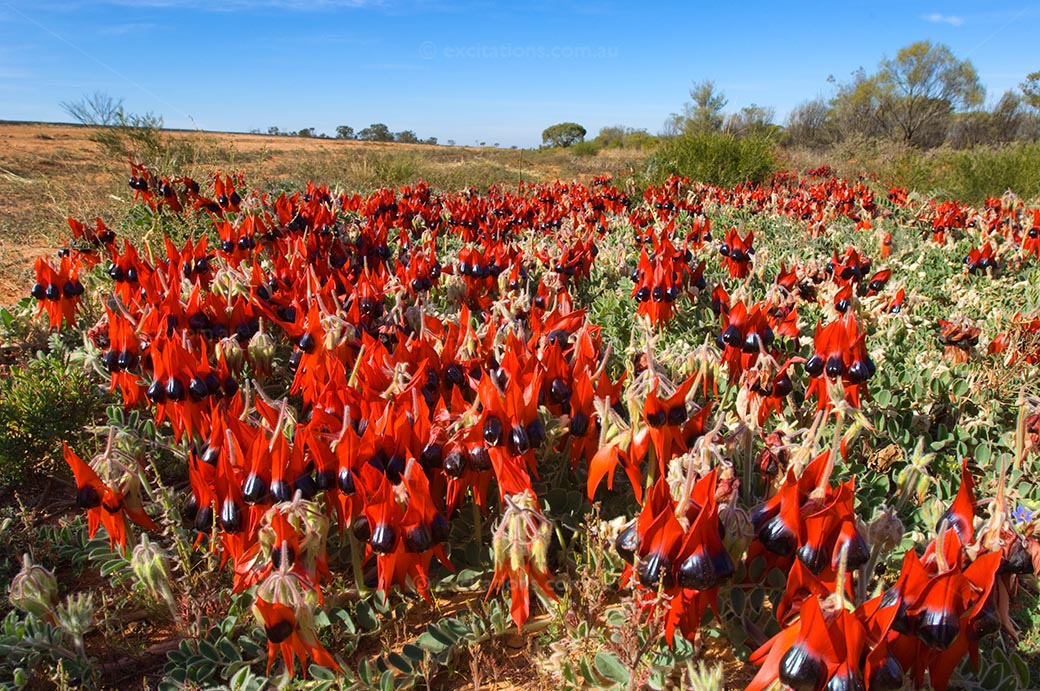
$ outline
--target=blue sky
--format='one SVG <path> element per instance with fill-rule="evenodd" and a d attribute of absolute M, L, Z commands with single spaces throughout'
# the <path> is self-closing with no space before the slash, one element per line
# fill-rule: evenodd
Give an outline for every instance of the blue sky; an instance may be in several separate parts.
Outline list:
<path fill-rule="evenodd" d="M 730 112 L 752 103 L 775 107 L 778 122 L 801 100 L 832 93 L 828 75 L 844 80 L 860 65 L 872 72 L 881 58 L 918 39 L 948 44 L 958 57 L 972 60 L 992 102 L 1040 66 L 1036 40 L 1040 23 L 1040 2 L 753 2 L 669 3 L 551 0 L 502 4 L 471 0 L 112 0 L 107 2 L 0 0 L 0 119 L 67 121 L 59 104 L 99 90 L 124 99 L 129 111 L 161 114 L 167 126 L 239 131 L 276 126 L 288 131 L 310 126 L 332 134 L 340 123 L 359 129 L 374 122 L 464 144 L 538 145 L 542 128 L 559 121 L 577 121 L 594 134 L 603 126 L 621 124 L 658 132 L 669 114 L 680 110 L 693 83 L 709 77 L 727 94 Z"/>

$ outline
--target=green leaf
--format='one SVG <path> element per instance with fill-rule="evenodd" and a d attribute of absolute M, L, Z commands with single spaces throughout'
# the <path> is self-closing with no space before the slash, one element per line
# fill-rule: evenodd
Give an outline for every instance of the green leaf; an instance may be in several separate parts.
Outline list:
<path fill-rule="evenodd" d="M 233 675 L 229 681 L 229 686 L 233 689 L 244 687 L 253 674 L 248 666 L 243 666 Z"/>
<path fill-rule="evenodd" d="M 309 667 L 310 676 L 314 679 L 320 681 L 332 681 L 336 680 L 336 676 L 333 670 L 314 663 L 312 663 Z"/>
<path fill-rule="evenodd" d="M 579 668 L 586 682 L 586 684 L 594 687 L 598 685 L 598 679 L 591 667 L 587 658 L 583 656 L 579 661 Z"/>
<path fill-rule="evenodd" d="M 766 593 L 764 589 L 760 588 L 752 590 L 749 597 L 751 607 L 755 611 L 761 611 L 764 607 Z"/>
<path fill-rule="evenodd" d="M 401 671 L 406 674 L 411 674 L 413 671 L 411 663 L 400 654 L 396 652 L 391 652 L 386 656 L 389 663 Z"/>
<path fill-rule="evenodd" d="M 450 618 L 442 621 L 439 627 L 440 630 L 452 638 L 455 643 L 472 635 L 472 629 L 459 620 L 454 618 Z"/>
<path fill-rule="evenodd" d="M 396 686 L 394 673 L 390 670 L 386 670 L 381 676 L 379 685 L 381 691 L 395 691 Z"/>
<path fill-rule="evenodd" d="M 370 660 L 363 660 L 358 668 L 358 678 L 363 682 L 365 686 L 372 686 L 375 675 L 375 671 L 374 666 Z"/>
<path fill-rule="evenodd" d="M 218 642 L 217 646 L 220 650 L 223 659 L 227 662 L 239 662 L 242 658 L 240 652 L 231 641 L 226 638 L 221 638 Z"/>
<path fill-rule="evenodd" d="M 447 647 L 453 646 L 458 640 L 435 625 L 431 624 L 427 626 L 427 633 L 429 636 L 440 644 Z"/>
<path fill-rule="evenodd" d="M 772 568 L 766 575 L 766 581 L 769 586 L 776 589 L 784 589 L 787 581 L 787 574 L 777 568 Z"/>
<path fill-rule="evenodd" d="M 357 628 L 347 609 L 337 609 L 334 613 L 337 618 L 341 621 L 348 634 L 353 635 L 357 632 Z"/>
<path fill-rule="evenodd" d="M 451 648 L 452 644 L 443 642 L 434 636 L 431 632 L 427 631 L 417 637 L 416 644 L 423 649 L 435 654 L 439 654 Z"/>
<path fill-rule="evenodd" d="M 224 662 L 219 650 L 212 644 L 205 640 L 199 640 L 199 653 L 209 661 L 215 664 L 220 664 Z"/>
<path fill-rule="evenodd" d="M 739 613 L 743 612 L 746 604 L 746 598 L 742 589 L 738 587 L 735 587 L 730 589 L 730 599 L 734 612 Z"/>
<path fill-rule="evenodd" d="M 359 625 L 366 630 L 375 630 L 380 626 L 372 607 L 367 603 L 362 601 L 357 603 L 355 610 L 355 616 Z"/>
<path fill-rule="evenodd" d="M 615 655 L 607 652 L 601 652 L 596 655 L 594 660 L 596 669 L 603 677 L 617 684 L 623 685 L 627 685 L 630 677 L 629 672 Z"/>
<path fill-rule="evenodd" d="M 470 588 L 479 585 L 483 573 L 482 571 L 469 568 L 460 569 L 455 579 L 457 585 L 461 588 Z"/>
<path fill-rule="evenodd" d="M 417 645 L 411 644 L 405 644 L 402 648 L 402 654 L 412 662 L 420 662 L 425 659 L 425 651 Z"/>
<path fill-rule="evenodd" d="M 606 611 L 605 620 L 608 626 L 612 628 L 621 628 L 628 622 L 628 618 L 623 610 L 619 608 L 613 608 Z"/>
<path fill-rule="evenodd" d="M 1019 684 L 1020 688 L 1029 688 L 1031 683 L 1031 678 L 1030 671 L 1028 666 L 1019 654 L 1013 654 L 1011 660 L 1019 680 Z"/>

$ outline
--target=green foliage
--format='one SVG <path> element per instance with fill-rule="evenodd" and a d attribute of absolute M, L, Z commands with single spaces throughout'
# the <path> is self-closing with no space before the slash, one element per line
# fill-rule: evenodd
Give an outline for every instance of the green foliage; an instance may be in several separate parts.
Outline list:
<path fill-rule="evenodd" d="M 683 114 L 673 114 L 670 119 L 669 127 L 673 134 L 700 134 L 716 132 L 720 131 L 725 121 L 724 109 L 729 101 L 721 91 L 716 91 L 714 82 L 710 80 L 704 80 L 693 86 L 689 93 L 691 101 L 684 105 Z"/>
<path fill-rule="evenodd" d="M 199 624 L 205 633 L 197 639 L 182 639 L 176 648 L 168 653 L 168 660 L 163 671 L 163 678 L 157 687 L 162 691 L 182 689 L 189 685 L 198 688 L 225 681 L 232 689 L 264 689 L 268 683 L 264 676 L 257 674 L 257 670 L 263 667 L 267 656 L 262 632 L 254 626 L 248 626 L 239 619 L 243 617 L 252 624 L 247 604 L 243 609 L 241 605 L 243 598 L 239 598 L 238 603 L 231 613 L 217 624 L 204 621 Z"/>
<path fill-rule="evenodd" d="M 543 130 L 542 135 L 543 145 L 549 147 L 568 147 L 583 141 L 587 132 L 585 128 L 576 123 L 570 122 L 565 122 L 553 125 Z"/>
<path fill-rule="evenodd" d="M 645 130 L 616 125 L 602 128 L 593 141 L 601 148 L 614 149 L 649 149 L 654 147 L 659 139 Z"/>
<path fill-rule="evenodd" d="M 60 347 L 48 353 L 40 352 L 23 366 L 12 369 L 10 376 L 0 380 L 0 429 L 5 430 L 0 436 L 0 483 L 7 484 L 27 478 L 57 471 L 62 465 L 62 440 L 72 443 L 84 438 L 84 427 L 95 421 L 103 410 L 103 398 L 83 367 Z"/>
<path fill-rule="evenodd" d="M 569 152 L 576 156 L 589 157 L 593 157 L 597 155 L 601 149 L 601 146 L 594 140 L 590 141 L 581 141 L 574 144 L 568 148 Z"/>
<path fill-rule="evenodd" d="M 944 174 L 939 178 L 937 186 L 949 191 L 953 197 L 978 203 L 984 201 L 985 197 L 1002 191 L 1011 190 L 1028 200 L 1040 196 L 1040 143 L 1020 143 L 1001 148 L 981 148 L 953 153 L 948 156 L 949 167 L 939 166 Z"/>
<path fill-rule="evenodd" d="M 647 173 L 650 181 L 657 183 L 674 174 L 703 182 L 725 186 L 732 186 L 744 182 L 765 183 L 776 170 L 776 142 L 770 134 L 761 134 L 739 137 L 724 133 L 689 133 L 664 141 L 649 159 Z"/>
<path fill-rule="evenodd" d="M 364 141 L 387 142 L 393 141 L 394 136 L 386 125 L 382 123 L 376 123 L 364 128 L 357 133 L 357 139 Z"/>
<path fill-rule="evenodd" d="M 1036 71 L 1027 75 L 1025 79 L 1020 85 L 1024 100 L 1029 107 L 1036 111 L 1040 111 L 1040 71 Z"/>
<path fill-rule="evenodd" d="M 881 61 L 877 72 L 871 76 L 860 70 L 854 73 L 852 82 L 841 85 L 831 104 L 834 116 L 845 136 L 853 134 L 887 137 L 918 147 L 934 147 L 944 142 L 953 113 L 980 104 L 985 94 L 971 61 L 957 59 L 947 45 L 919 41 L 899 50 L 895 58 L 886 58 Z"/>
<path fill-rule="evenodd" d="M 20 615 L 12 610 L 0 623 L 0 689 L 13 691 L 24 688 L 31 683 L 39 685 L 47 680 L 44 675 L 62 677 L 77 687 L 91 687 L 96 683 L 94 662 L 81 651 L 74 650 L 70 645 L 69 636 L 62 628 L 32 614 Z"/>

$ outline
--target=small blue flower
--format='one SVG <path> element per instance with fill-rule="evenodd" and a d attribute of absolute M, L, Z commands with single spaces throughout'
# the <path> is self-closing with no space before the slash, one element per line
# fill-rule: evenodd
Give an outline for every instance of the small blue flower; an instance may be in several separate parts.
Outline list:
<path fill-rule="evenodd" d="M 1024 524 L 1032 522 L 1036 517 L 1036 512 L 1022 505 L 1018 505 L 1013 512 L 1012 516 L 1016 524 Z"/>

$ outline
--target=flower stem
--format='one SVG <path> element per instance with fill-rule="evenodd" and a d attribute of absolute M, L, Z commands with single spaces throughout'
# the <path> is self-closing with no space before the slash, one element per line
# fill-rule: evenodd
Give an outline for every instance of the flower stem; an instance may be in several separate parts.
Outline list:
<path fill-rule="evenodd" d="M 814 493 L 821 499 L 826 493 L 829 486 L 831 476 L 841 449 L 841 443 L 845 414 L 845 409 L 843 405 L 839 405 L 835 407 L 835 425 L 834 434 L 831 447 L 824 470 Z"/>
<path fill-rule="evenodd" d="M 351 561 L 352 569 L 359 597 L 363 598 L 368 596 L 369 592 L 365 584 L 362 563 L 362 552 L 363 546 L 355 536 L 352 530 L 347 531 L 351 552 Z"/>

